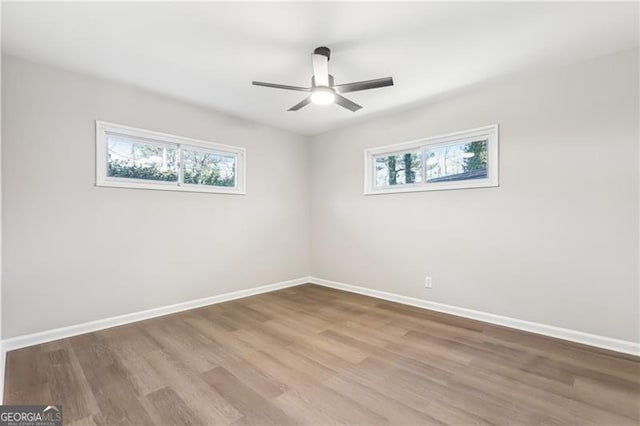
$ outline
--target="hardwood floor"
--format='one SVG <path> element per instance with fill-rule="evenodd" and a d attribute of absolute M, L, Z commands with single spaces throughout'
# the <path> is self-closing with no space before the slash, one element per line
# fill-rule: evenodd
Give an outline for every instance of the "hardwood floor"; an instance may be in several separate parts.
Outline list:
<path fill-rule="evenodd" d="M 639 423 L 640 369 L 639 359 L 510 329 L 312 285 L 305 285 L 8 352 L 5 382 L 5 404 L 62 404 L 66 424 L 279 424 L 567 424 L 630 425 Z"/>

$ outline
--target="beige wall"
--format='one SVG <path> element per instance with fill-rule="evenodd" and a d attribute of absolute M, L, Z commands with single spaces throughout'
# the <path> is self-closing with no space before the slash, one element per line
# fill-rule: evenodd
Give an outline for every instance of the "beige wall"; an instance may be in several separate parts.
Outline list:
<path fill-rule="evenodd" d="M 421 107 L 323 134 L 312 140 L 312 276 L 510 317 L 631 341 L 639 341 L 638 231 L 638 51 L 628 51 L 586 63 L 475 88 Z M 363 196 L 363 149 L 448 133 L 495 123 L 500 125 L 500 187 L 492 188 Z M 433 290 L 424 289 L 424 275 L 433 276 Z"/>
<path fill-rule="evenodd" d="M 306 138 L 237 119 L 129 87 L 4 56 L 2 65 L 3 215 L 3 338 L 55 328 L 309 275 L 309 147 Z M 95 187 L 95 119 L 244 147 L 247 151 L 247 196 Z"/>
<path fill-rule="evenodd" d="M 60 327 L 309 275 L 477 310 L 632 341 L 639 341 L 638 234 L 638 51 L 629 51 L 570 67 L 468 89 L 425 105 L 307 139 L 124 86 L 4 56 L 2 65 L 3 313 L 3 338 Z M 101 188 L 94 187 L 94 123 L 98 119 L 248 148 L 247 196 Z M 363 149 L 492 124 L 500 123 L 500 188 L 363 196 Z M 424 289 L 424 275 L 433 276 L 434 289 Z"/>

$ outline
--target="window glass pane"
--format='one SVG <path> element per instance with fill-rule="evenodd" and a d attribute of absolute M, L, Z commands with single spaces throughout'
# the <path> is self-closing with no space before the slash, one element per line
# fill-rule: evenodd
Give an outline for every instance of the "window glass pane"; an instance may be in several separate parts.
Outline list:
<path fill-rule="evenodd" d="M 173 182 L 178 182 L 178 147 L 154 145 L 131 139 L 108 135 L 108 165 L 107 176 L 112 177 Z"/>
<path fill-rule="evenodd" d="M 487 178 L 487 140 L 481 140 L 473 142 L 443 146 L 431 148 L 427 147 L 425 151 L 426 161 L 426 182 L 429 183 L 451 181 L 456 181 Z"/>
<path fill-rule="evenodd" d="M 184 183 L 189 184 L 208 185 L 212 186 L 235 187 L 236 159 L 235 155 L 229 155 L 213 153 L 205 151 L 197 151 L 184 148 L 183 152 L 184 174 Z"/>
<path fill-rule="evenodd" d="M 400 153 L 387 155 L 375 158 L 376 186 L 380 187 L 418 183 L 422 182 L 422 152 L 416 151 L 414 152 Z"/>

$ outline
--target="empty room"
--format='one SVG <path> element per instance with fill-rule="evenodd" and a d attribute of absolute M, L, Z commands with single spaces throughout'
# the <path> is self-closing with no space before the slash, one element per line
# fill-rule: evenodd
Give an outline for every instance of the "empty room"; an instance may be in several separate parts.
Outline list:
<path fill-rule="evenodd" d="M 35 2 L 1 2 L 1 137 L 0 426 L 104 425 L 640 425 L 640 82 L 639 2 Z"/>

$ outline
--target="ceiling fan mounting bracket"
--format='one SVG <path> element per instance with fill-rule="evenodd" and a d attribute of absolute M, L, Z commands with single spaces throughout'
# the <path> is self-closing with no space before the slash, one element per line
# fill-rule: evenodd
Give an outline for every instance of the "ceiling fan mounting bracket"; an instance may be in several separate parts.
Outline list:
<path fill-rule="evenodd" d="M 330 52 L 331 52 L 329 48 L 324 46 L 320 46 L 315 49 L 313 53 L 325 56 L 327 59 L 328 61 L 330 58 Z"/>

